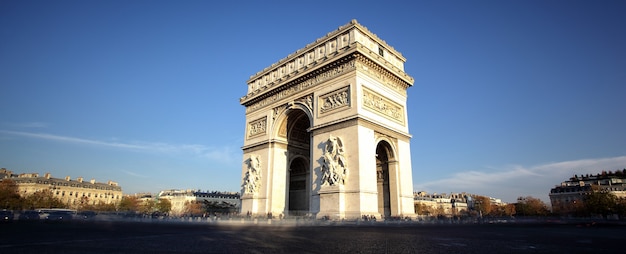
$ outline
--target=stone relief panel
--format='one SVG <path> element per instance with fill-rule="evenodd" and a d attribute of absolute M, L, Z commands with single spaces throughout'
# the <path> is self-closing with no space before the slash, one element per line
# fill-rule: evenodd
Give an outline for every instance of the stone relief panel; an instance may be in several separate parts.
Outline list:
<path fill-rule="evenodd" d="M 247 170 L 244 177 L 244 181 L 242 186 L 245 194 L 255 194 L 259 191 L 261 183 L 261 165 L 260 156 L 253 154 L 251 154 L 249 158 L 244 161 L 247 166 Z"/>
<path fill-rule="evenodd" d="M 267 117 L 265 117 L 252 121 L 248 124 L 248 138 L 250 138 L 258 136 L 263 135 L 266 133 L 267 127 Z"/>
<path fill-rule="evenodd" d="M 288 88 L 280 91 L 251 105 L 246 108 L 246 113 L 252 112 L 269 105 L 277 101 L 293 95 L 299 92 L 319 84 L 323 82 L 336 77 L 343 74 L 356 69 L 355 60 L 352 60 L 327 69 L 320 72 L 313 76 L 311 76 L 292 85 Z"/>
<path fill-rule="evenodd" d="M 331 135 L 325 143 L 321 169 L 322 177 L 322 186 L 328 186 L 343 185 L 348 172 L 348 168 L 343 145 L 341 138 L 335 137 Z"/>
<path fill-rule="evenodd" d="M 338 109 L 351 106 L 350 93 L 350 86 L 347 86 L 332 92 L 322 95 L 318 97 L 318 110 L 320 114 L 322 114 Z"/>
<path fill-rule="evenodd" d="M 371 111 L 376 113 L 403 125 L 405 124 L 404 119 L 404 107 L 397 103 L 364 87 L 363 88 L 363 101 L 362 103 L 364 108 Z"/>

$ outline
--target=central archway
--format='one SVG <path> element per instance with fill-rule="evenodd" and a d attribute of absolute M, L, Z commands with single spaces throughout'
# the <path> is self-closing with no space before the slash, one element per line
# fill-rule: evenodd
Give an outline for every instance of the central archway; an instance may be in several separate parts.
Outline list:
<path fill-rule="evenodd" d="M 286 201 L 287 213 L 291 216 L 302 216 L 308 213 L 310 208 L 310 190 L 311 182 L 309 161 L 310 149 L 310 141 L 311 137 L 309 132 L 310 124 L 308 116 L 301 110 L 290 110 L 286 117 L 287 141 L 287 148 L 288 162 Z"/>

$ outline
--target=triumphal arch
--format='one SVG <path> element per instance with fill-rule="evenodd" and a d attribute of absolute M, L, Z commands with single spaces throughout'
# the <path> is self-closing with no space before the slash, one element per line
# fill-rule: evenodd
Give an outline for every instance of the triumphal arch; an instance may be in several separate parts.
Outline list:
<path fill-rule="evenodd" d="M 414 216 L 411 159 L 406 102 L 408 89 L 413 83 L 413 78 L 404 72 L 405 57 L 355 20 L 351 21 L 249 78 L 247 94 L 239 100 L 246 109 L 246 125 L 243 151 L 241 213 L 256 215 L 312 216 L 316 218 L 351 219 L 369 216 L 380 218 Z"/>

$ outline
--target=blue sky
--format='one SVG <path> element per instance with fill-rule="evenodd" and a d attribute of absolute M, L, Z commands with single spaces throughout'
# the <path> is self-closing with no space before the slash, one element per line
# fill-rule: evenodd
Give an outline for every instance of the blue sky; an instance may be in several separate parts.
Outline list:
<path fill-rule="evenodd" d="M 355 18 L 406 57 L 405 71 L 416 80 L 408 92 L 408 112 L 411 140 L 414 190 L 443 193 L 466 191 L 514 202 L 518 196 L 534 196 L 547 201 L 550 188 L 571 176 L 626 168 L 626 28 L 626 1 L 317 1 L 313 2 L 283 1 L 32 1 L 0 1 L 0 166 L 18 172 L 52 173 L 53 177 L 83 177 L 101 182 L 118 181 L 125 193 L 152 192 L 170 188 L 233 191 L 240 191 L 245 112 L 238 99 L 247 93 L 247 78 Z"/>

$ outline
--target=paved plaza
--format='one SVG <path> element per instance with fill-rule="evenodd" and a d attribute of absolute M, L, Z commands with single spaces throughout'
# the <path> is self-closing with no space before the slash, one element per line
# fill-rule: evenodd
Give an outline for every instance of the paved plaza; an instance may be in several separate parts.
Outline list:
<path fill-rule="evenodd" d="M 616 253 L 621 252 L 626 233 L 626 227 L 619 225 L 587 224 L 485 224 L 457 225 L 399 223 L 329 223 L 310 225 L 287 223 L 282 224 L 252 223 L 163 223 L 96 221 L 76 221 L 56 223 L 14 221 L 0 225 L 0 253 Z"/>

